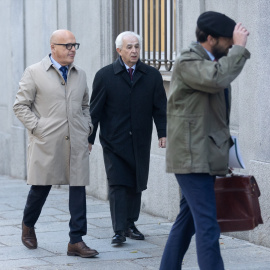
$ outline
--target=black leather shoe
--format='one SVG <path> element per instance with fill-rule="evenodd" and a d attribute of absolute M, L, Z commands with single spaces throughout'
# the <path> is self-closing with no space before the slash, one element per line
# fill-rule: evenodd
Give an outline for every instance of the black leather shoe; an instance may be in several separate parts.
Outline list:
<path fill-rule="evenodd" d="M 111 243 L 112 244 L 121 244 L 126 241 L 126 239 L 124 231 L 117 231 L 113 237 Z"/>
<path fill-rule="evenodd" d="M 135 225 L 133 226 L 132 226 L 125 231 L 125 236 L 135 240 L 144 240 L 145 238 L 143 234 L 137 229 Z"/>

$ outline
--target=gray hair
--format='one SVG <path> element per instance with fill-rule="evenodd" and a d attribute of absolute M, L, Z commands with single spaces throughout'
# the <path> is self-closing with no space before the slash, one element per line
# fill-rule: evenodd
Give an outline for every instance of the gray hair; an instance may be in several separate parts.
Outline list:
<path fill-rule="evenodd" d="M 117 37 L 115 41 L 116 49 L 118 49 L 116 48 L 122 49 L 123 42 L 123 38 L 126 36 L 134 36 L 138 39 L 140 47 L 141 48 L 142 43 L 142 39 L 140 35 L 139 35 L 134 32 L 130 31 L 126 31 L 121 33 L 117 36 Z"/>

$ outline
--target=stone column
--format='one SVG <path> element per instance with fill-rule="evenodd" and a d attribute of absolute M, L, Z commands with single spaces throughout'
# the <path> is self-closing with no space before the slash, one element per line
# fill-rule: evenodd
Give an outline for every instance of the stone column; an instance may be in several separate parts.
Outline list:
<path fill-rule="evenodd" d="M 24 129 L 13 113 L 13 104 L 15 100 L 15 96 L 18 90 L 18 83 L 23 72 L 24 68 L 24 51 L 25 47 L 24 40 L 23 14 L 24 10 L 23 1 L 17 0 L 12 1 L 6 0 L 0 1 L 0 10 L 2 10 L 0 18 L 0 24 L 5 27 L 1 27 L 0 32 L 2 39 L 1 47 L 2 49 L 2 64 L 0 67 L 1 80 L 0 81 L 0 134 L 0 174 L 10 175 L 14 177 L 22 178 L 26 178 L 25 155 L 25 133 Z"/>

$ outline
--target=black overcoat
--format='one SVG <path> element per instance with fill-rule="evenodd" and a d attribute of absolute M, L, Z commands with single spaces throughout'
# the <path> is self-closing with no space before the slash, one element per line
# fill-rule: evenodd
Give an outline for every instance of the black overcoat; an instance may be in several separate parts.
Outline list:
<path fill-rule="evenodd" d="M 160 72 L 154 68 L 143 63 L 139 60 L 136 65 L 132 83 L 121 58 L 118 58 L 115 62 L 103 68 L 97 72 L 93 82 L 93 89 L 90 102 L 90 112 L 94 129 L 93 133 L 88 140 L 93 145 L 99 123 L 100 125 L 100 140 L 103 150 L 105 166 L 109 185 L 122 185 L 136 188 L 138 192 L 147 188 L 153 121 L 154 120 L 159 138 L 166 137 L 166 108 L 167 100 L 162 78 Z"/>

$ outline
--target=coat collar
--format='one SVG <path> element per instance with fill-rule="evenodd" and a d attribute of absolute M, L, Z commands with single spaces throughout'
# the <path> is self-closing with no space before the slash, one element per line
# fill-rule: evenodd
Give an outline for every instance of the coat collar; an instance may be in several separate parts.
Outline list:
<path fill-rule="evenodd" d="M 190 46 L 188 47 L 192 50 L 190 51 L 193 51 L 199 55 L 203 58 L 209 60 L 211 60 L 209 56 L 205 50 L 200 43 L 196 42 L 192 42 Z"/>
<path fill-rule="evenodd" d="M 125 66 L 121 57 L 119 55 L 119 57 L 113 64 L 114 73 L 117 74 L 121 72 L 126 71 L 126 70 Z M 136 72 L 140 71 L 144 73 L 147 73 L 147 68 L 145 64 L 140 61 L 140 59 L 139 59 L 136 64 L 136 67 L 135 72 L 138 73 Z"/>
<path fill-rule="evenodd" d="M 147 73 L 147 65 L 138 60 L 136 64 L 136 68 L 134 73 L 133 76 L 133 80 L 131 83 L 130 78 L 126 70 L 126 68 L 120 56 L 119 57 L 113 64 L 113 69 L 115 74 L 121 74 L 121 75 L 126 82 L 127 83 L 131 86 L 134 87 L 139 80 L 141 79 L 142 75 Z"/>
<path fill-rule="evenodd" d="M 51 67 L 53 68 L 54 66 L 52 62 L 51 63 L 50 55 L 52 54 L 49 54 L 45 57 L 44 57 L 42 61 L 45 67 L 45 68 L 47 72 Z M 69 70 L 71 70 L 73 68 L 77 70 L 76 64 L 75 66 L 73 63 L 69 65 Z"/>

